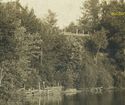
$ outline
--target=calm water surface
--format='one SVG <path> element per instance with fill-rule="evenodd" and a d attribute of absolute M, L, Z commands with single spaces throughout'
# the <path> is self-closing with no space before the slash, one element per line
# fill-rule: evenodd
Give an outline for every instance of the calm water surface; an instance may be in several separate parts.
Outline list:
<path fill-rule="evenodd" d="M 27 99 L 27 102 L 26 100 L 22 103 L 24 104 L 19 103 L 16 105 L 125 105 L 125 91 L 118 91 L 114 92 L 106 92 L 102 94 L 89 94 L 81 93 L 73 95 L 63 95 L 47 96 L 39 98 L 32 97 L 32 98 Z M 11 103 L 10 105 L 14 105 L 14 102 L 13 104 Z"/>

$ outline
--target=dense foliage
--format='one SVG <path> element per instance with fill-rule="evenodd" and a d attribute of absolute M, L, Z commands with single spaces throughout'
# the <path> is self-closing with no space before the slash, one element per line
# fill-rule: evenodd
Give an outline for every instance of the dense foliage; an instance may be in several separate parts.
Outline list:
<path fill-rule="evenodd" d="M 111 14 L 112 12 L 125 11 L 125 3 L 121 2 L 112 2 L 108 4 L 105 2 L 99 4 L 98 0 L 87 0 L 84 5 L 82 11 L 82 16 L 79 20 L 79 24 L 71 23 L 66 29 L 67 31 L 72 32 L 76 32 L 77 28 L 79 33 L 84 31 L 86 32 L 90 31 L 90 36 L 68 36 L 64 35 L 56 24 L 57 20 L 54 13 L 49 9 L 48 14 L 43 20 L 37 18 L 34 13 L 33 9 L 29 11 L 28 7 L 23 7 L 18 1 L 16 2 L 0 3 L 0 99 L 3 99 L 7 101 L 11 98 L 11 96 L 15 95 L 17 90 L 21 88 L 32 89 L 38 89 L 39 82 L 43 88 L 44 82 L 46 86 L 53 86 L 62 85 L 66 88 L 83 88 L 103 86 L 104 87 L 124 87 L 125 85 L 125 28 L 124 16 L 112 16 Z"/>

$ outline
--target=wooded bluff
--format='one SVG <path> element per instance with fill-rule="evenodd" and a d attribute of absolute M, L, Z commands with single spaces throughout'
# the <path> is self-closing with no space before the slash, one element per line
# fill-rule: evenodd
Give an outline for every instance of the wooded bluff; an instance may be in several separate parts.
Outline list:
<path fill-rule="evenodd" d="M 48 9 L 48 15 L 44 19 L 40 19 L 35 15 L 34 10 L 27 7 L 22 6 L 19 1 L 6 3 L 0 2 L 0 98 L 7 101 L 15 94 L 15 90 L 25 87 L 27 89 L 31 88 L 38 89 L 38 83 L 41 82 L 41 88 L 44 81 L 46 86 L 55 86 L 60 85 L 66 88 L 75 88 L 102 87 L 109 88 L 107 87 L 112 87 L 125 88 L 125 16 L 113 16 L 110 14 L 114 11 L 118 12 L 125 11 L 125 3 L 113 1 L 109 3 L 104 2 L 100 3 L 96 0 L 87 0 L 84 4 L 82 10 L 82 15 L 77 24 L 73 23 L 66 27 L 62 30 L 57 27 L 57 21 L 55 13 Z M 62 33 L 63 30 L 67 32 L 75 33 L 77 28 L 77 33 L 85 33 L 89 33 L 89 36 L 82 37 L 82 36 L 73 35 L 67 36 Z"/>

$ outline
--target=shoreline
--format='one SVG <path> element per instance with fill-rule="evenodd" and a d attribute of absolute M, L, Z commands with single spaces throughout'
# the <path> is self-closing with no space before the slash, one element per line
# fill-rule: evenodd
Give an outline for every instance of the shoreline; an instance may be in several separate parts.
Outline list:
<path fill-rule="evenodd" d="M 91 88 L 84 88 L 80 89 L 72 88 L 68 88 L 65 90 L 64 91 L 62 87 L 49 87 L 48 89 L 44 89 L 43 91 L 43 89 L 39 90 L 23 90 L 18 93 L 22 93 L 22 91 L 25 95 L 26 96 L 42 96 L 53 95 L 51 96 L 64 94 L 67 95 L 73 95 L 79 93 L 89 93 L 98 94 L 102 94 L 103 92 L 110 91 L 120 91 L 118 90 L 122 91 L 120 90 L 125 90 L 125 88 L 110 87 L 110 88 L 97 87 Z"/>

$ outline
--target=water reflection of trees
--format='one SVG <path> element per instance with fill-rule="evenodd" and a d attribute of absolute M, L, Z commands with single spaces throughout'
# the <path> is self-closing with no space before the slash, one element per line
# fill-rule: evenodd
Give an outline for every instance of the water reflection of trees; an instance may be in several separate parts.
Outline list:
<path fill-rule="evenodd" d="M 119 92 L 114 92 L 113 95 L 113 99 L 116 101 L 112 101 L 112 105 L 125 105 L 125 91 L 117 91 Z"/>
<path fill-rule="evenodd" d="M 61 99 L 62 101 L 62 96 L 60 95 L 47 95 L 47 96 L 33 97 L 27 98 L 27 102 L 30 102 L 30 105 L 60 105 Z M 27 104 L 26 103 L 26 105 L 27 105 Z"/>
<path fill-rule="evenodd" d="M 24 99 L 18 100 L 19 99 L 15 100 L 12 100 L 8 102 L 7 102 L 4 100 L 0 100 L 1 104 L 0 102 L 0 105 L 60 105 L 61 99 L 62 101 L 62 96 L 58 94 L 56 95 L 50 95 L 44 96 L 32 97 L 34 96 L 30 97 L 25 97 Z"/>
<path fill-rule="evenodd" d="M 82 93 L 74 95 L 54 95 L 48 96 L 50 95 L 38 97 L 26 97 L 25 100 L 17 101 L 13 101 L 8 103 L 8 104 L 5 102 L 1 100 L 0 101 L 1 102 L 0 105 L 125 105 L 125 94 L 124 96 L 125 92 L 124 91 L 120 92 L 106 92 L 102 94 L 94 94 L 86 93 L 88 94 Z"/>
<path fill-rule="evenodd" d="M 65 96 L 64 97 L 63 101 L 61 105 L 112 105 L 112 101 L 114 101 L 113 98 L 112 93 L 108 93 L 107 95 L 107 93 L 101 94 L 89 94 L 81 93 L 83 94 L 79 94 L 72 96 L 67 96 L 69 97 Z"/>

